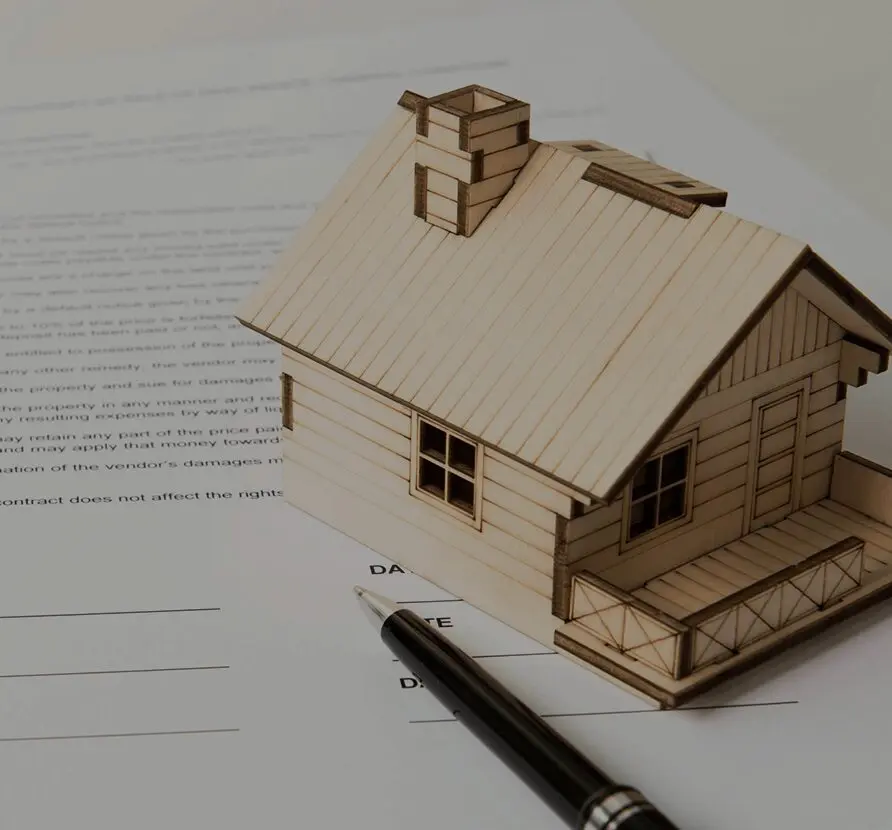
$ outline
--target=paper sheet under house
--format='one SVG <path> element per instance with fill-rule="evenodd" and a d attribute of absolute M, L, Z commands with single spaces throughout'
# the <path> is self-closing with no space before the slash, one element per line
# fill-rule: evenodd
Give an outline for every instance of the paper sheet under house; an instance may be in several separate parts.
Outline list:
<path fill-rule="evenodd" d="M 887 309 L 892 291 L 873 265 L 884 260 L 885 239 L 874 225 L 726 110 L 664 57 L 611 3 L 564 3 L 540 10 L 416 25 L 379 34 L 34 67 L 0 83 L 0 622 L 0 797 L 4 826 L 17 829 L 202 827 L 541 828 L 555 823 L 545 808 L 414 683 L 377 641 L 357 607 L 351 585 L 363 583 L 425 613 L 615 776 L 641 788 L 681 826 L 748 830 L 768 813 L 771 826 L 837 828 L 857 815 L 860 828 L 886 828 L 890 609 L 881 607 L 710 695 L 691 711 L 657 712 L 628 693 L 526 639 L 281 502 L 278 443 L 278 349 L 232 322 L 232 312 L 405 89 L 432 94 L 476 81 L 532 102 L 537 138 L 600 140 L 727 188 L 735 212 L 820 245 L 821 253 Z M 864 392 L 852 396 L 847 446 L 889 464 L 890 440 Z"/>

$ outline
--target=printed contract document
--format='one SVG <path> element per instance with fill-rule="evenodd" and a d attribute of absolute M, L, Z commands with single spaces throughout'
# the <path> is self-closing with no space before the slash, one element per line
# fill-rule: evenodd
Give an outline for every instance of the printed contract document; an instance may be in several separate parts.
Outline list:
<path fill-rule="evenodd" d="M 0 785 L 3 825 L 16 830 L 202 828 L 352 827 L 425 828 L 552 826 L 547 809 L 448 716 L 370 635 L 351 589 L 358 582 L 411 605 L 467 649 L 615 777 L 633 781 L 683 826 L 710 827 L 732 815 L 728 830 L 748 830 L 770 803 L 777 825 L 834 829 L 860 804 L 859 826 L 879 830 L 884 826 L 888 749 L 889 611 L 881 608 L 830 644 L 773 662 L 689 711 L 664 713 L 500 624 L 283 502 L 280 477 L 279 349 L 232 318 L 235 310 L 407 88 L 425 95 L 479 82 L 533 102 L 535 138 L 601 140 L 727 187 L 734 211 L 806 239 L 827 240 L 822 255 L 868 280 L 884 239 L 870 223 L 724 109 L 674 66 L 610 4 L 559 3 L 548 11 L 515 11 L 509 37 L 502 17 L 442 21 L 379 34 L 37 67 L 0 83 L 0 394 Z M 879 440 L 855 405 L 865 429 L 846 439 L 848 448 Z M 887 308 L 892 290 L 874 283 L 862 287 Z M 843 767 L 846 798 L 823 797 Z M 332 801 L 346 787 L 353 795 L 333 814 Z"/>

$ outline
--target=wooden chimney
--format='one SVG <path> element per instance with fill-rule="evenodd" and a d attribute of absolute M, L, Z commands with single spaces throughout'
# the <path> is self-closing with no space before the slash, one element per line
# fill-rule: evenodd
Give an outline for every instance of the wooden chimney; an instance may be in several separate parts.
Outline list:
<path fill-rule="evenodd" d="M 530 156 L 531 148 L 529 136 L 530 108 L 528 104 L 474 84 L 431 98 L 422 98 L 416 102 L 415 214 L 429 222 L 456 234 L 470 236 L 508 191 Z"/>

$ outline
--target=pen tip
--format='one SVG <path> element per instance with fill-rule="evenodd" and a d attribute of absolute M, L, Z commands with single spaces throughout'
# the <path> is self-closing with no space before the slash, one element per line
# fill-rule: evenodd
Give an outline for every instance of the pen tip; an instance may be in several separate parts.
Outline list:
<path fill-rule="evenodd" d="M 398 606 L 389 600 L 373 592 L 359 586 L 354 586 L 354 591 L 358 597 L 361 605 L 363 609 L 374 623 L 379 626 L 393 613 L 398 610 Z"/>

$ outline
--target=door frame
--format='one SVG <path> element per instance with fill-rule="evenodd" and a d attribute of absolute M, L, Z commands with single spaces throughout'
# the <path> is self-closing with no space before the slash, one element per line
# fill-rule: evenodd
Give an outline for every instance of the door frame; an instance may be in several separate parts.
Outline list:
<path fill-rule="evenodd" d="M 809 400 L 810 376 L 788 384 L 752 400 L 752 405 L 746 486 L 743 519 L 743 536 L 751 532 L 759 463 L 758 457 L 761 434 L 762 410 L 788 397 L 798 394 L 801 399 L 796 423 L 797 431 L 793 452 L 793 467 L 792 471 L 790 513 L 799 509 L 801 497 L 802 471 L 804 456 Z"/>

